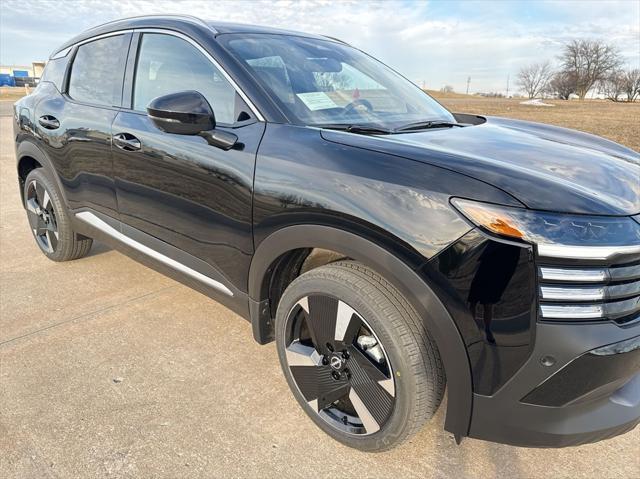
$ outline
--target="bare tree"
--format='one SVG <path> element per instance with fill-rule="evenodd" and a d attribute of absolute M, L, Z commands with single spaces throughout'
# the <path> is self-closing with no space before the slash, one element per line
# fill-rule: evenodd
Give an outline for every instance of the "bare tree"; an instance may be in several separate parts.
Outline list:
<path fill-rule="evenodd" d="M 352 79 L 347 75 L 341 72 L 316 72 L 314 73 L 316 84 L 321 91 L 327 92 L 339 90 L 346 90 L 355 89 Z"/>
<path fill-rule="evenodd" d="M 580 40 L 574 40 L 564 46 L 564 50 L 560 57 L 564 71 L 574 73 L 576 82 L 575 91 L 582 101 L 588 92 L 598 82 L 604 80 L 608 73 L 616 69 L 621 65 L 621 58 L 616 48 L 598 40 L 590 40 L 582 39 Z"/>
<path fill-rule="evenodd" d="M 625 88 L 624 79 L 625 81 L 625 72 L 618 70 L 614 70 L 607 75 L 604 79 L 599 82 L 599 92 L 605 95 L 606 98 L 612 101 L 616 102 L 620 101 L 620 97 L 623 95 Z"/>
<path fill-rule="evenodd" d="M 623 73 L 623 89 L 629 102 L 635 101 L 636 97 L 640 97 L 640 69 L 629 69 Z"/>
<path fill-rule="evenodd" d="M 520 69 L 517 75 L 519 85 L 527 94 L 529 98 L 534 98 L 544 92 L 547 88 L 548 84 L 552 77 L 553 73 L 550 63 L 547 60 L 546 62 L 533 64 Z"/>
<path fill-rule="evenodd" d="M 546 93 L 554 97 L 564 100 L 568 100 L 572 94 L 574 94 L 576 90 L 576 80 L 575 76 L 572 72 L 558 71 L 552 77 L 546 89 Z"/>
<path fill-rule="evenodd" d="M 443 93 L 452 93 L 454 92 L 454 88 L 450 85 L 445 85 L 439 90 Z"/>

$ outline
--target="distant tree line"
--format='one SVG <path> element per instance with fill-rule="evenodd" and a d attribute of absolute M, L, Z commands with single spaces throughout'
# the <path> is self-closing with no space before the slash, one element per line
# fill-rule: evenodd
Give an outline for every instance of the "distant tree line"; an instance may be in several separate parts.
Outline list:
<path fill-rule="evenodd" d="M 582 101 L 586 96 L 588 92 L 595 88 L 607 98 L 613 101 L 620 101 L 624 99 L 630 102 L 640 98 L 640 69 L 622 69 L 623 61 L 617 49 L 601 41 L 583 39 L 571 41 L 565 45 L 559 58 L 560 68 L 553 68 L 549 61 L 529 65 L 520 69 L 517 76 L 519 87 L 531 98 L 546 96 L 550 96 L 568 100 L 571 95 L 577 95 Z"/>

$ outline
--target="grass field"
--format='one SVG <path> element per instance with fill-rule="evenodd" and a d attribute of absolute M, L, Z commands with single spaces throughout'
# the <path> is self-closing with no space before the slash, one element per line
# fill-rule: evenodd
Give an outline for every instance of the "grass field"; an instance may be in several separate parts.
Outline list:
<path fill-rule="evenodd" d="M 548 107 L 525 105 L 520 104 L 521 99 L 486 98 L 462 95 L 449 96 L 432 93 L 435 98 L 453 112 L 468 113 L 506 117 L 551 124 L 596 134 L 620 143 L 640 152 L 640 102 L 630 103 L 617 103 L 599 100 L 572 101 L 552 100 L 545 100 L 545 103 L 553 104 L 553 107 Z"/>
<path fill-rule="evenodd" d="M 20 98 L 24 96 L 26 92 L 24 87 L 0 87 L 0 101 L 16 101 Z"/>
<path fill-rule="evenodd" d="M 579 130 L 602 136 L 625 145 L 640 152 L 640 102 L 630 103 L 617 103 L 600 100 L 570 101 L 554 100 L 544 100 L 554 107 L 533 106 L 520 104 L 521 99 L 487 98 L 456 93 L 444 94 L 439 92 L 429 91 L 431 95 L 453 112 L 500 116 L 551 124 Z M 14 88 L 0 87 L 0 100 L 10 100 L 15 101 L 25 94 L 24 88 Z"/>

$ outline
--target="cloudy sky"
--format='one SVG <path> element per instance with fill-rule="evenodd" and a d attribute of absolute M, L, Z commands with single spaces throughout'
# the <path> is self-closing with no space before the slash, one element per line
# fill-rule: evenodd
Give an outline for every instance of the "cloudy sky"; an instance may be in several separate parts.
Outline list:
<path fill-rule="evenodd" d="M 84 29 L 121 17 L 159 13 L 187 13 L 210 19 L 267 25 L 335 36 L 376 56 L 418 84 L 437 90 L 447 83 L 458 91 L 465 92 L 467 78 L 471 76 L 471 91 L 504 91 L 510 74 L 512 86 L 518 68 L 529 63 L 555 58 L 563 43 L 573 38 L 605 39 L 619 49 L 629 66 L 640 67 L 640 0 L 494 1 L 448 1 L 442 0 L 406 1 L 258 0 L 186 0 L 182 1 L 144 0 L 121 1 L 97 0 L 37 1 L 21 0 L 2 0 L 0 4 L 0 64 L 25 64 L 47 58 L 52 49 Z"/>

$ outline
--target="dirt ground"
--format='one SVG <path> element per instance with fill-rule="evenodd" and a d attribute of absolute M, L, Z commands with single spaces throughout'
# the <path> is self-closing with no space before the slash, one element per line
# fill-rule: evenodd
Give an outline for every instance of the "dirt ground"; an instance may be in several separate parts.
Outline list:
<path fill-rule="evenodd" d="M 16 101 L 25 95 L 29 89 L 24 87 L 8 87 L 4 86 L 0 88 L 0 102 Z"/>
<path fill-rule="evenodd" d="M 281 374 L 274 345 L 260 346 L 253 341 L 249 324 L 211 300 L 97 243 L 88 257 L 68 263 L 52 263 L 40 253 L 32 237 L 19 198 L 9 117 L 2 117 L 0 121 L 0 473 L 1 479 L 80 478 L 338 477 L 423 478 L 640 478 L 640 428 L 619 437 L 596 444 L 566 449 L 526 449 L 467 439 L 459 446 L 443 430 L 444 405 L 412 441 L 383 454 L 365 454 L 344 447 L 323 434 L 300 410 Z M 622 138 L 629 145 L 638 139 Z M 478 108 L 477 104 L 467 103 L 465 108 Z"/>
<path fill-rule="evenodd" d="M 434 97 L 452 112 L 471 113 L 485 115 L 500 116 L 544 123 L 575 129 L 602 136 L 625 145 L 640 152 L 640 102 L 628 103 L 593 100 L 580 101 L 544 100 L 544 103 L 555 105 L 551 107 L 526 105 L 520 104 L 524 99 L 497 99 L 460 95 L 454 97 L 440 96 L 435 92 Z"/>

